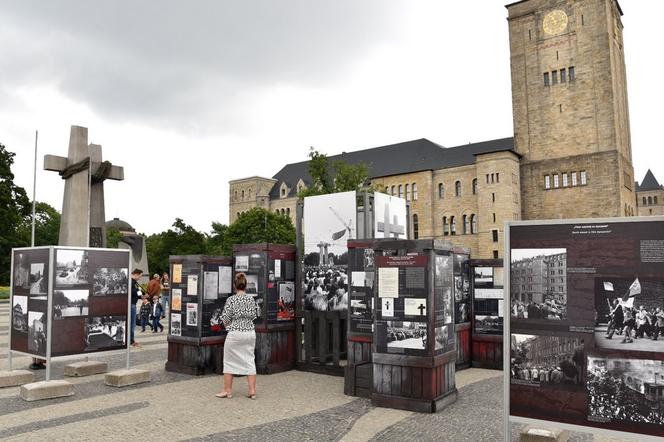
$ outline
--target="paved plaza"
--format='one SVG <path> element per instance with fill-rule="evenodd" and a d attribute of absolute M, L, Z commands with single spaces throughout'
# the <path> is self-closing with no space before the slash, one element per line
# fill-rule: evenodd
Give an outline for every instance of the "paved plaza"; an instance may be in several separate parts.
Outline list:
<path fill-rule="evenodd" d="M 233 399 L 219 399 L 214 397 L 221 384 L 221 377 L 213 375 L 198 377 L 166 372 L 164 366 L 167 355 L 166 335 L 137 332 L 137 339 L 143 346 L 131 352 L 132 366 L 152 371 L 152 382 L 120 389 L 103 385 L 103 375 L 68 379 L 74 386 L 75 396 L 36 402 L 27 402 L 18 397 L 18 387 L 0 389 L 0 438 L 4 440 L 126 440 L 259 441 L 497 441 L 503 438 L 502 413 L 502 371 L 474 369 L 457 372 L 457 384 L 460 394 L 457 402 L 442 412 L 434 414 L 424 414 L 374 407 L 369 400 L 344 396 L 342 378 L 297 371 L 258 377 L 258 399 L 254 401 L 245 398 L 246 382 L 238 378 Z M 9 303 L 0 301 L 0 364 L 6 369 L 9 323 Z M 107 362 L 110 370 L 124 368 L 125 355 L 122 351 L 95 355 L 93 359 Z M 63 379 L 63 366 L 76 359 L 55 360 L 52 375 L 54 379 Z M 29 357 L 14 358 L 15 368 L 26 368 L 30 362 Z M 572 435 L 574 441 L 593 441 L 592 436 Z M 42 370 L 36 372 L 38 381 L 44 378 Z M 518 437 L 518 427 L 513 428 L 513 438 Z"/>

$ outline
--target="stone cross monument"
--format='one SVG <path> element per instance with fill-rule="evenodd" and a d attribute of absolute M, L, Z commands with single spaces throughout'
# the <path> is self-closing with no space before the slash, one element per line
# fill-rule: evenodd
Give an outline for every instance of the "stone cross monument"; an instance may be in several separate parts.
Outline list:
<path fill-rule="evenodd" d="M 106 247 L 104 195 L 103 184 L 105 179 L 124 180 L 124 171 L 122 167 L 115 166 L 107 161 L 102 161 L 102 150 L 100 145 L 88 144 L 88 129 L 80 126 L 71 126 L 69 148 L 67 157 L 48 155 L 44 156 L 44 169 L 57 172 L 65 181 L 65 187 L 59 237 L 59 245 L 66 246 L 99 247 Z"/>

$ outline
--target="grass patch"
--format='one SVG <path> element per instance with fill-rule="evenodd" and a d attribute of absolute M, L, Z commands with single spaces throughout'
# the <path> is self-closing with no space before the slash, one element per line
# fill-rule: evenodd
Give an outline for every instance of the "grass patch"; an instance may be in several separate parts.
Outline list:
<path fill-rule="evenodd" d="M 0 299 L 9 299 L 10 295 L 10 288 L 8 287 L 0 287 Z"/>

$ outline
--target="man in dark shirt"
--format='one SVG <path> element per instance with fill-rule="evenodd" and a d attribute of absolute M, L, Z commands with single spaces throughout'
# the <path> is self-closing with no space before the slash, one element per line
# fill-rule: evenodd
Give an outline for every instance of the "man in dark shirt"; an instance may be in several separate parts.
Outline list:
<path fill-rule="evenodd" d="M 134 340 L 134 335 L 136 323 L 136 305 L 142 295 L 142 291 L 137 282 L 142 275 L 143 271 L 139 269 L 133 269 L 131 276 L 131 307 L 130 330 L 130 344 L 135 347 L 141 346 Z"/>

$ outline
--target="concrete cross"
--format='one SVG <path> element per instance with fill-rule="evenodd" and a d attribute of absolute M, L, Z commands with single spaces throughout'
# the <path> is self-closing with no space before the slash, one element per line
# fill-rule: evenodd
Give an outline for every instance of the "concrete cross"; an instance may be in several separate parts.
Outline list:
<path fill-rule="evenodd" d="M 385 203 L 384 214 L 384 218 L 383 222 L 378 222 L 377 224 L 378 232 L 383 232 L 385 238 L 389 238 L 391 234 L 395 238 L 399 238 L 399 236 L 405 234 L 405 226 L 398 224 L 398 220 L 396 215 L 393 216 L 393 223 L 390 223 L 389 209 L 389 205 Z"/>
<path fill-rule="evenodd" d="M 71 126 L 68 156 L 64 157 L 49 155 L 44 156 L 44 169 L 57 172 L 65 181 L 65 187 L 59 237 L 59 245 L 68 246 L 97 247 L 106 247 L 105 215 L 103 181 L 107 179 L 116 180 L 124 180 L 124 169 L 102 161 L 102 150 L 100 145 L 88 144 L 88 129 L 80 126 Z"/>

